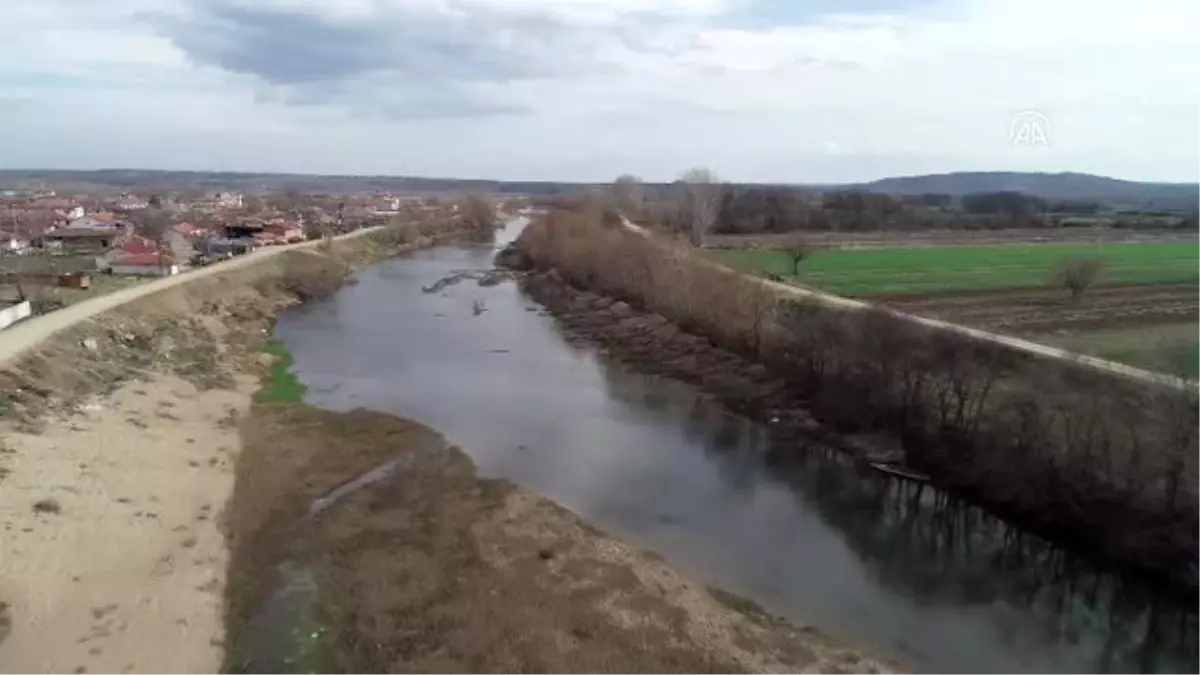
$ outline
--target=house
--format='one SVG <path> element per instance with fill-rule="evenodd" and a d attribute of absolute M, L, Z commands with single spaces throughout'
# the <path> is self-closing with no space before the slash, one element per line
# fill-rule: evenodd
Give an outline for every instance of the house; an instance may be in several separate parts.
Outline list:
<path fill-rule="evenodd" d="M 127 253 L 121 252 L 108 259 L 108 270 L 111 274 L 121 276 L 140 276 L 151 277 L 172 276 L 178 274 L 180 269 L 175 260 L 165 253 Z"/>
<path fill-rule="evenodd" d="M 281 243 L 291 243 L 305 240 L 303 229 L 299 222 L 288 220 L 281 220 L 264 225 L 264 231 L 274 236 L 275 240 Z"/>
<path fill-rule="evenodd" d="M 115 204 L 115 207 L 121 210 L 138 210 L 150 207 L 148 201 L 132 194 L 122 194 Z"/>
<path fill-rule="evenodd" d="M 42 235 L 42 240 L 47 247 L 61 249 L 67 252 L 82 255 L 101 255 L 122 239 L 125 235 L 123 229 L 111 228 L 69 228 L 50 230 Z"/>
<path fill-rule="evenodd" d="M 213 233 L 211 229 L 191 222 L 184 221 L 174 226 L 173 230 L 183 236 L 194 239 L 199 238 L 205 238 L 211 236 Z"/>
<path fill-rule="evenodd" d="M 98 212 L 93 214 L 83 216 L 72 220 L 68 222 L 66 227 L 69 229 L 85 229 L 89 230 L 106 229 L 124 230 L 129 228 L 129 223 L 119 218 L 116 214 L 109 212 Z"/>
<path fill-rule="evenodd" d="M 243 195 L 239 193 L 223 192 L 217 192 L 206 198 L 192 203 L 193 208 L 208 210 L 212 210 L 224 208 L 241 208 L 245 205 Z"/>
<path fill-rule="evenodd" d="M 19 234 L 11 232 L 0 231 L 0 252 L 7 253 L 18 253 L 23 252 L 29 248 L 30 244 L 29 238 Z"/>
<path fill-rule="evenodd" d="M 252 218 L 246 218 L 234 223 L 224 225 L 224 233 L 226 238 L 233 239 L 253 238 L 259 233 L 263 231 L 265 225 L 261 220 Z"/>
<path fill-rule="evenodd" d="M 396 214 L 400 211 L 402 200 L 398 197 L 384 195 L 375 198 L 373 205 L 373 213 L 376 215 L 392 215 Z"/>

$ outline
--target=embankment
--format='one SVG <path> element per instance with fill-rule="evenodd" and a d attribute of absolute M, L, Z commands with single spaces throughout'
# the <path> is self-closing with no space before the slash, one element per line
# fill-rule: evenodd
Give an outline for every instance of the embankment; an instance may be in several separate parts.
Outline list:
<path fill-rule="evenodd" d="M 1184 587 L 1196 586 L 1197 524 L 1196 400 L 1194 390 L 1153 385 L 976 340 L 873 311 L 802 302 L 776 293 L 772 287 L 695 259 L 688 249 L 604 224 L 588 213 L 559 211 L 531 225 L 500 261 L 540 271 L 526 283 L 536 297 L 552 307 L 569 325 L 653 367 L 701 384 L 737 408 L 776 426 L 822 433 L 872 460 L 901 458 L 904 465 L 929 474 L 934 482 L 1057 540 L 1137 567 Z M 891 439 L 874 450 L 856 439 L 873 437 Z"/>
<path fill-rule="evenodd" d="M 277 310 L 341 286 L 352 268 L 454 232 L 454 227 L 401 226 L 299 250 L 290 250 L 183 280 L 163 290 L 62 325 L 48 339 L 26 345 L 0 368 L 0 518 L 3 528 L 0 563 L 0 672 L 212 671 L 220 666 L 223 648 L 223 596 L 229 552 L 219 524 L 222 510 L 234 487 L 233 466 L 241 448 L 236 424 L 249 408 L 265 358 L 260 349 Z"/>

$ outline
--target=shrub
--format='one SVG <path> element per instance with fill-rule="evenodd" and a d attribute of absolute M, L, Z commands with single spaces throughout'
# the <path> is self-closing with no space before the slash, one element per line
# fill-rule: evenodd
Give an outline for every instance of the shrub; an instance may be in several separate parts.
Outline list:
<path fill-rule="evenodd" d="M 1069 259 L 1061 262 L 1055 269 L 1054 276 L 1056 282 L 1069 290 L 1073 301 L 1079 302 L 1085 290 L 1093 285 L 1101 279 L 1105 270 L 1105 263 L 1098 259 Z"/>

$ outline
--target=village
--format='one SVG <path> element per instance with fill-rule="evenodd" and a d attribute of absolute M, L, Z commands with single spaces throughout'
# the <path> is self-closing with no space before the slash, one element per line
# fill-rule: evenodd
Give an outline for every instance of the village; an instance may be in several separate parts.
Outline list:
<path fill-rule="evenodd" d="M 442 210 L 453 211 L 458 207 L 437 197 L 381 195 L 302 195 L 293 191 L 249 195 L 238 192 L 93 194 L 31 189 L 0 191 L 0 330 L 22 319 L 49 312 L 71 303 L 151 279 L 179 274 L 192 268 L 212 264 L 265 247 L 323 238 Z"/>

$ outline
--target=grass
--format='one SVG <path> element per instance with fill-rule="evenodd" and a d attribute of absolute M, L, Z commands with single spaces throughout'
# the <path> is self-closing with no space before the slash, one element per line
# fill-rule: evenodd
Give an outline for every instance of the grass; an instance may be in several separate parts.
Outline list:
<path fill-rule="evenodd" d="M 1158 325 L 1147 327 L 1090 331 L 1083 334 L 1064 336 L 1041 336 L 1039 341 L 1070 350 L 1170 375 L 1181 375 L 1193 379 L 1200 379 L 1200 340 L 1197 336 L 1197 325 L 1193 322 L 1182 322 L 1176 324 Z"/>
<path fill-rule="evenodd" d="M 1049 284 L 1052 271 L 1061 260 L 1072 258 L 1097 258 L 1106 262 L 1103 284 L 1197 283 L 1200 279 L 1198 246 L 1193 242 L 1157 242 L 1152 243 L 1058 243 L 967 246 L 907 247 L 871 249 L 834 249 L 818 251 L 801 263 L 799 276 L 792 277 L 792 261 L 784 252 L 760 249 L 733 249 L 711 251 L 719 260 L 743 270 L 763 274 L 774 274 L 835 293 L 854 296 L 1044 286 Z"/>
<path fill-rule="evenodd" d="M 294 361 L 288 349 L 281 341 L 271 338 L 265 344 L 262 351 L 275 357 L 274 361 L 269 368 L 268 372 L 258 393 L 260 401 L 276 403 L 295 403 L 302 402 L 307 392 L 307 386 L 298 378 L 293 369 Z"/>

